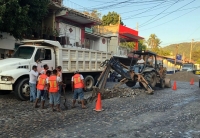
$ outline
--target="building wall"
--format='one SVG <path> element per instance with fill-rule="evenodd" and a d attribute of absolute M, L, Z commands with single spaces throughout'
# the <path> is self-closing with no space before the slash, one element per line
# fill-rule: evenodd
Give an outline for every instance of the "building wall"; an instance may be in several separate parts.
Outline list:
<path fill-rule="evenodd" d="M 16 42 L 17 43 L 19 43 L 19 41 L 16 41 L 14 37 L 7 33 L 3 32 L 4 33 L 0 33 L 0 34 L 2 37 L 0 39 L 0 59 L 8 58 L 8 57 L 12 56 L 14 52 Z"/>
<path fill-rule="evenodd" d="M 68 45 L 75 46 L 75 43 L 78 42 L 80 46 L 81 42 L 81 28 L 77 27 L 64 23 L 59 23 L 60 32 L 60 36 L 66 36 L 66 39 L 69 39 L 69 43 L 66 44 Z"/>
<path fill-rule="evenodd" d="M 1 36 L 2 34 L 2 38 L 0 38 L 0 49 L 14 50 L 16 41 L 14 37 L 7 33 L 0 33 Z"/>
<path fill-rule="evenodd" d="M 108 46 L 108 51 L 113 53 L 117 53 L 118 43 L 118 34 L 116 34 L 116 37 L 111 37 L 110 42 Z"/>

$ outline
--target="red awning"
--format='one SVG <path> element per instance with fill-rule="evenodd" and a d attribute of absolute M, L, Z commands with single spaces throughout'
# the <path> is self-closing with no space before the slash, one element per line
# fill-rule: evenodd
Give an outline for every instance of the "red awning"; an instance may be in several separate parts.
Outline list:
<path fill-rule="evenodd" d="M 138 31 L 122 25 L 119 25 L 119 33 L 120 37 L 124 39 L 128 42 L 131 41 L 135 41 L 136 42 L 141 39 L 145 39 L 142 37 L 138 36 Z"/>
<path fill-rule="evenodd" d="M 123 36 L 129 39 L 130 40 L 137 41 L 141 39 L 145 39 L 142 37 L 138 36 L 128 33 L 124 33 L 120 32 L 120 36 L 122 36 L 123 38 Z"/>

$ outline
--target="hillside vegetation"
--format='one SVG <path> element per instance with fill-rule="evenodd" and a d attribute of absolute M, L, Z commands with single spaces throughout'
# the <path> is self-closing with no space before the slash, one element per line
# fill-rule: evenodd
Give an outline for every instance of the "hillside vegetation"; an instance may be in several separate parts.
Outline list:
<path fill-rule="evenodd" d="M 190 57 L 190 53 L 191 43 L 189 42 L 183 42 L 185 43 L 173 44 L 172 44 L 168 46 L 163 47 L 162 49 L 168 51 L 170 51 L 173 56 L 175 54 L 176 46 L 179 45 L 178 50 L 178 54 L 179 54 L 183 55 L 184 53 L 185 58 L 189 58 Z M 198 54 L 198 52 L 200 56 L 200 43 L 200 42 L 193 42 L 192 57 L 193 60 L 197 60 L 196 58 L 196 54 Z"/>

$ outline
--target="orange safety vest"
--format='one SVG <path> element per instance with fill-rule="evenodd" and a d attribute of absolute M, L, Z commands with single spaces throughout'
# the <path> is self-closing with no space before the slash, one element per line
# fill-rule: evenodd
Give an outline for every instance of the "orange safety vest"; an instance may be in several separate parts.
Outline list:
<path fill-rule="evenodd" d="M 57 80 L 57 76 L 54 75 L 49 77 L 49 81 L 50 87 L 49 88 L 49 92 L 56 93 L 54 92 L 58 92 L 58 85 Z"/>
<path fill-rule="evenodd" d="M 76 74 L 73 76 L 74 86 L 75 89 L 81 88 L 84 88 L 84 84 L 81 79 L 81 75 L 79 74 Z"/>
<path fill-rule="evenodd" d="M 41 74 L 39 77 L 38 84 L 37 85 L 37 89 L 40 90 L 44 90 L 45 84 L 46 86 L 46 81 L 47 75 L 45 74 Z"/>

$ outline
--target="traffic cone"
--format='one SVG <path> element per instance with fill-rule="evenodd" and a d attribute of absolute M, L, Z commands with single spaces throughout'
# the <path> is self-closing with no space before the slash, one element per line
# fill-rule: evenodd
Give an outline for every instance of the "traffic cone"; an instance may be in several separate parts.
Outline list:
<path fill-rule="evenodd" d="M 172 88 L 173 90 L 177 90 L 176 82 L 175 80 Z"/>
<path fill-rule="evenodd" d="M 98 111 L 103 111 L 101 101 L 101 96 L 99 92 L 98 95 L 95 109 L 93 110 Z"/>
<path fill-rule="evenodd" d="M 190 82 L 190 85 L 194 85 L 194 79 L 192 78 Z"/>

